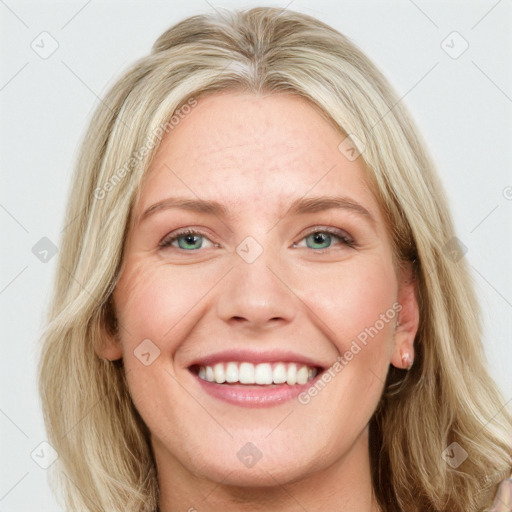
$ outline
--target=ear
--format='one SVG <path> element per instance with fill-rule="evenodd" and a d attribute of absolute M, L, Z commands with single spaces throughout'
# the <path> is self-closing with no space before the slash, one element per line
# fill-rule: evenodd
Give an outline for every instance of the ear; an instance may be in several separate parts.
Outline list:
<path fill-rule="evenodd" d="M 95 352 L 100 358 L 105 359 L 110 361 L 114 361 L 122 358 L 122 349 L 120 341 L 118 338 L 117 334 L 112 334 L 108 332 L 103 332 L 101 338 L 102 339 L 97 340 L 95 347 Z M 101 330 L 106 331 L 105 328 Z"/>
<path fill-rule="evenodd" d="M 112 302 L 109 300 L 104 311 L 98 332 L 97 338 L 94 343 L 94 350 L 99 357 L 106 360 L 113 361 L 121 359 L 123 354 L 122 347 L 119 335 L 119 327 Z"/>
<path fill-rule="evenodd" d="M 395 330 L 393 350 L 391 360 L 391 364 L 397 368 L 402 369 L 408 369 L 412 366 L 414 359 L 414 340 L 418 330 L 419 324 L 419 308 L 417 298 L 417 285 L 412 264 L 407 263 L 407 266 L 399 268 L 399 286 L 397 300 L 401 307 L 398 314 L 397 325 Z"/>

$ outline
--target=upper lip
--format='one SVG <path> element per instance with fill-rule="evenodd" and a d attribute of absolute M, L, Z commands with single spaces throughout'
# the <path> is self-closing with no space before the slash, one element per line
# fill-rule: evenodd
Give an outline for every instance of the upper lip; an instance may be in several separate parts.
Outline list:
<path fill-rule="evenodd" d="M 215 353 L 195 359 L 190 363 L 189 367 L 196 366 L 211 366 L 221 362 L 249 362 L 255 364 L 261 363 L 284 362 L 297 363 L 313 367 L 324 369 L 329 366 L 310 357 L 298 354 L 296 352 L 279 350 L 269 351 L 257 351 L 245 349 L 232 349 Z"/>

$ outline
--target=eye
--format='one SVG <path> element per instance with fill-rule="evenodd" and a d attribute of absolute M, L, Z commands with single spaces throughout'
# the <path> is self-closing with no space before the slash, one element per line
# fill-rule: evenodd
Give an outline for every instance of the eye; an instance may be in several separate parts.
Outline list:
<path fill-rule="evenodd" d="M 341 245 L 349 247 L 354 247 L 355 243 L 351 236 L 344 231 L 336 228 L 317 227 L 304 237 L 301 241 L 305 239 L 307 248 L 321 250 L 331 248 L 333 240 L 338 240 Z M 167 235 L 159 244 L 159 248 L 163 248 L 172 247 L 186 251 L 196 251 L 204 247 L 204 241 L 207 240 L 211 245 L 211 247 L 217 247 L 220 245 L 211 242 L 206 235 L 193 229 L 187 228 Z M 292 247 L 300 247 L 299 243 L 294 243 Z"/>
<path fill-rule="evenodd" d="M 340 241 L 342 245 L 349 247 L 354 247 L 355 243 L 348 233 L 339 229 L 333 228 L 316 228 L 308 233 L 302 240 L 306 240 L 306 247 L 314 249 L 329 249 L 334 238 Z M 299 244 L 293 244 L 294 247 L 299 247 Z"/>
<path fill-rule="evenodd" d="M 171 234 L 165 237 L 159 244 L 159 248 L 174 247 L 187 251 L 191 251 L 203 248 L 203 241 L 208 239 L 203 233 L 189 229 L 185 229 Z M 218 246 L 218 244 L 212 244 L 212 246 Z"/>

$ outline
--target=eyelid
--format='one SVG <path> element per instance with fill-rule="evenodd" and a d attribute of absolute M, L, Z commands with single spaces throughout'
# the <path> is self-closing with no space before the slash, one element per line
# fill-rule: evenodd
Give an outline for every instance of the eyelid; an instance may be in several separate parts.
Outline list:
<path fill-rule="evenodd" d="M 171 243 L 175 241 L 178 237 L 189 235 L 199 235 L 207 239 L 215 246 L 220 245 L 210 240 L 209 235 L 205 232 L 198 228 L 190 227 L 186 227 L 174 231 L 165 235 L 158 244 L 158 248 L 164 248 L 171 247 Z M 196 251 L 189 251 L 192 252 L 198 252 Z"/>
<path fill-rule="evenodd" d="M 353 237 L 346 231 L 340 228 L 335 228 L 337 227 L 319 225 L 307 229 L 307 231 L 302 234 L 298 240 L 298 242 L 293 242 L 293 246 L 297 247 L 297 244 L 309 236 L 315 233 L 319 232 L 324 233 L 324 232 L 339 238 L 343 245 L 347 247 L 353 248 L 358 247 Z M 322 253 L 331 249 L 331 247 L 327 248 L 313 250 L 313 252 Z"/>
<path fill-rule="evenodd" d="M 319 232 L 326 232 L 332 234 L 341 238 L 347 238 L 353 242 L 354 240 L 352 236 L 345 230 L 338 228 L 330 226 L 318 225 L 307 229 L 300 239 L 304 238 L 314 233 Z"/>
<path fill-rule="evenodd" d="M 346 231 L 340 228 L 322 225 L 319 225 L 310 227 L 300 235 L 298 241 L 291 244 L 297 248 L 297 244 L 309 236 L 317 232 L 328 233 L 340 239 L 343 244 L 348 247 L 356 247 L 356 243 L 353 237 Z M 190 235 L 199 235 L 211 242 L 214 247 L 219 247 L 220 244 L 214 242 L 210 239 L 210 235 L 201 229 L 191 226 L 179 229 L 178 229 L 164 236 L 157 246 L 162 249 L 170 248 L 172 243 L 177 239 L 183 236 Z M 199 249 L 186 251 L 186 250 L 179 248 L 174 248 L 180 251 L 192 253 L 200 251 Z M 321 253 L 330 249 L 330 248 L 312 250 L 315 252 Z"/>

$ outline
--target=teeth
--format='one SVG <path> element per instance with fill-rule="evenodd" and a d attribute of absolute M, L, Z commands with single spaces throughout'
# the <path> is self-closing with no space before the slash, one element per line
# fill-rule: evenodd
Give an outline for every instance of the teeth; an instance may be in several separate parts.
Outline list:
<path fill-rule="evenodd" d="M 305 384 L 308 380 L 308 369 L 306 366 L 302 366 L 297 372 L 296 379 L 297 380 L 297 384 Z M 208 373 L 207 371 L 207 375 L 208 377 Z"/>
<path fill-rule="evenodd" d="M 237 363 L 231 362 L 227 364 L 226 369 L 226 382 L 231 383 L 240 381 L 239 380 L 239 372 Z"/>
<path fill-rule="evenodd" d="M 272 369 L 271 365 L 267 363 L 262 363 L 255 366 L 255 380 L 256 384 L 263 385 L 267 385 L 272 384 L 273 380 Z"/>
<path fill-rule="evenodd" d="M 241 363 L 239 367 L 239 382 L 243 384 L 255 384 L 255 369 L 253 364 L 247 363 Z"/>
<path fill-rule="evenodd" d="M 248 362 L 230 362 L 226 363 L 218 363 L 213 366 L 201 366 L 198 373 L 199 377 L 204 380 L 220 384 L 227 383 L 256 384 L 261 385 L 280 384 L 287 383 L 288 385 L 305 384 L 316 376 L 317 372 L 316 368 L 290 363 L 278 362 L 280 363 L 260 363 L 255 365 Z"/>
<path fill-rule="evenodd" d="M 214 373 L 214 378 L 215 382 L 219 383 L 223 383 L 227 380 L 226 379 L 224 368 L 224 365 L 221 363 L 219 363 L 215 365 L 213 369 Z"/>
<path fill-rule="evenodd" d="M 291 364 L 288 366 L 287 373 L 287 383 L 290 385 L 295 385 L 296 383 L 297 366 L 295 364 Z"/>
<path fill-rule="evenodd" d="M 273 382 L 276 384 L 281 384 L 287 381 L 287 375 L 286 368 L 284 363 L 279 363 L 274 367 L 273 372 Z"/>

